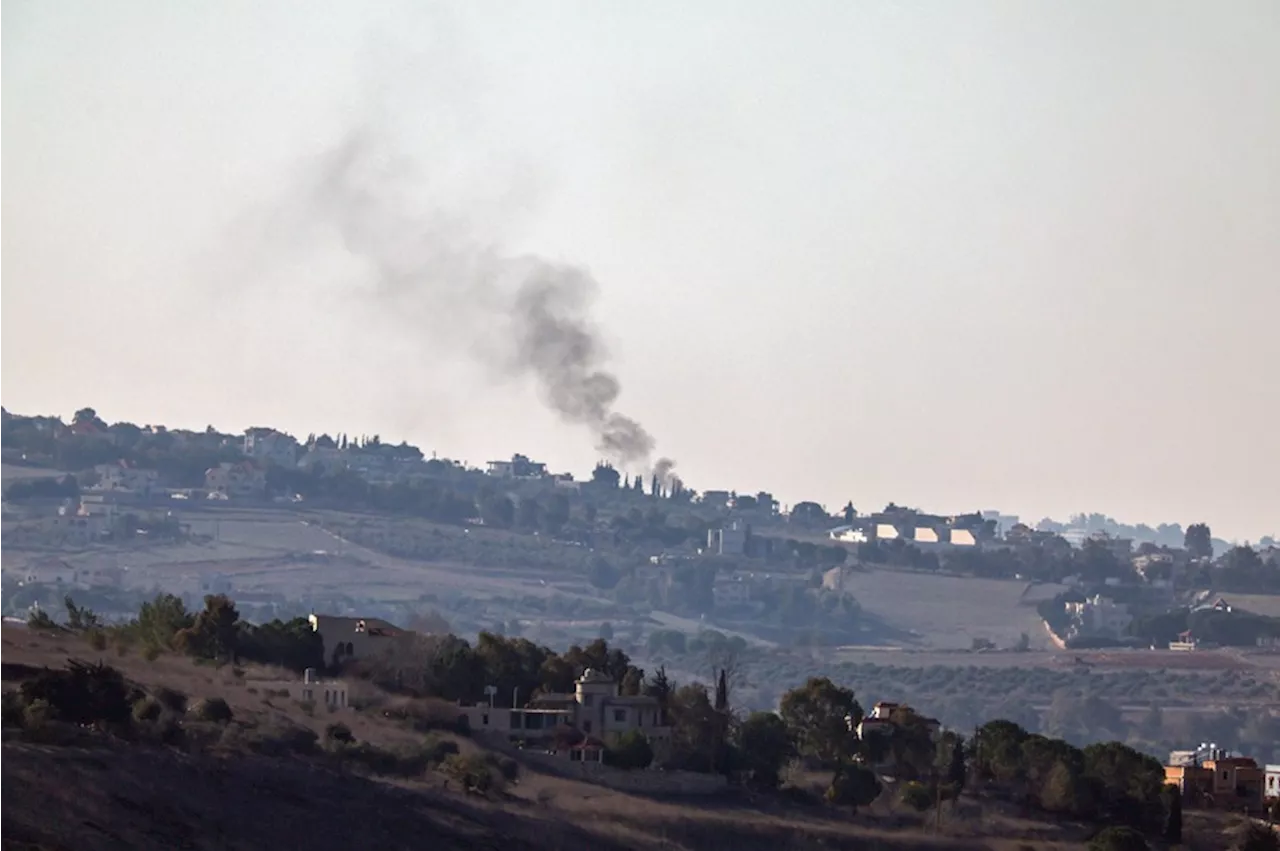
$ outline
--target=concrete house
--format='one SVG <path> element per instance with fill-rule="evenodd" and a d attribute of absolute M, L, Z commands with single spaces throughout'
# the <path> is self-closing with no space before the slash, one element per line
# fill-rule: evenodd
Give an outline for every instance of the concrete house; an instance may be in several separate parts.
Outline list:
<path fill-rule="evenodd" d="M 285 467 L 291 468 L 296 466 L 299 442 L 291 436 L 268 428 L 254 428 L 246 431 L 243 438 L 242 451 L 247 457 Z"/>
<path fill-rule="evenodd" d="M 257 688 L 270 691 L 287 692 L 289 699 L 304 703 L 312 703 L 323 706 L 335 711 L 349 709 L 347 682 L 337 680 L 326 680 L 319 677 L 315 669 L 306 669 L 302 680 L 253 680 L 249 681 Z"/>
<path fill-rule="evenodd" d="M 155 470 L 139 469 L 122 460 L 116 463 L 96 465 L 94 469 L 99 481 L 90 489 L 100 491 L 135 493 L 148 495 L 159 487 L 159 473 Z"/>
<path fill-rule="evenodd" d="M 894 711 L 899 710 L 913 711 L 909 706 L 894 702 L 880 701 L 874 705 L 871 712 L 863 718 L 856 727 L 852 727 L 852 717 L 846 718 L 846 722 L 857 735 L 859 739 L 864 739 L 870 736 L 891 734 L 896 725 L 892 718 Z M 920 720 L 927 726 L 931 737 L 936 739 L 941 732 L 941 725 L 939 721 L 930 717 L 920 716 Z"/>
<path fill-rule="evenodd" d="M 224 462 L 206 471 L 205 486 L 212 498 L 250 498 L 264 496 L 266 485 L 266 473 L 250 461 L 237 463 Z"/>
<path fill-rule="evenodd" d="M 571 694 L 550 693 L 537 696 L 523 708 L 513 709 L 482 705 L 458 707 L 474 731 L 489 731 L 517 739 L 546 742 L 554 738 L 557 728 L 564 726 L 576 728 L 587 736 L 609 744 L 628 731 L 637 730 L 649 739 L 655 751 L 659 753 L 670 744 L 672 732 L 656 699 L 648 696 L 621 696 L 616 682 L 605 672 L 587 669 L 575 684 L 575 691 Z"/>
<path fill-rule="evenodd" d="M 403 635 L 406 631 L 382 619 L 318 615 L 313 613 L 308 617 L 313 630 L 321 636 L 326 660 L 335 661 L 340 659 L 361 658 L 374 655 L 396 637 Z"/>
<path fill-rule="evenodd" d="M 721 527 L 708 530 L 707 547 L 705 552 L 715 555 L 741 555 L 744 550 L 749 530 L 749 526 L 739 519 L 734 519 Z"/>
<path fill-rule="evenodd" d="M 1102 636 L 1114 638 L 1120 638 L 1133 620 L 1127 605 L 1116 603 L 1110 599 L 1097 595 L 1082 602 L 1069 602 L 1064 604 L 1067 614 L 1072 620 L 1067 629 L 1066 638 L 1074 638 L 1080 636 Z"/>
<path fill-rule="evenodd" d="M 1211 758 L 1201 760 L 1198 752 L 1188 761 L 1177 760 L 1177 754 L 1171 754 L 1171 762 L 1182 762 L 1165 766 L 1166 783 L 1177 786 L 1188 805 L 1236 811 L 1244 810 L 1253 813 L 1262 812 L 1267 793 L 1265 787 L 1268 774 L 1254 759 L 1242 756 L 1228 756 L 1224 750 L 1210 750 Z"/>

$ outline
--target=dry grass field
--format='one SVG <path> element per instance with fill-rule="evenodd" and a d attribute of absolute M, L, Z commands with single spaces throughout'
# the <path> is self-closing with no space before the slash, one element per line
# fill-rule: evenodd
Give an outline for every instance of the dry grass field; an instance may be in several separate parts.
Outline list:
<path fill-rule="evenodd" d="M 975 801 L 955 814 L 945 813 L 940 834 L 884 799 L 855 817 L 820 804 L 801 805 L 775 797 L 734 793 L 712 798 L 659 799 L 623 793 L 525 768 L 505 792 L 479 797 L 448 787 L 436 772 L 392 780 L 369 776 L 318 757 L 269 757 L 225 747 L 203 753 L 109 739 L 66 747 L 19 741 L 6 734 L 3 753 L 5 788 L 4 848 L 85 849 L 131 848 L 144 849 L 419 848 L 598 849 L 747 849 L 858 848 L 903 849 L 1079 849 L 1083 828 L 1026 819 Z M 6 665 L 59 666 L 68 658 L 106 661 L 148 691 L 162 685 L 194 698 L 222 696 L 231 706 L 237 725 L 250 729 L 273 724 L 301 725 L 318 732 L 337 718 L 349 725 L 357 739 L 390 749 L 420 740 L 423 736 L 378 710 L 315 712 L 260 693 L 253 680 L 282 674 L 266 669 L 218 668 L 167 655 L 150 662 L 132 653 L 96 652 L 78 637 L 3 627 L 3 659 Z M 480 748 L 475 741 L 454 738 L 464 754 Z"/>
<path fill-rule="evenodd" d="M 911 637 L 903 645 L 910 647 L 945 649 L 969 649 L 976 638 L 989 639 L 1000 647 L 1012 647 L 1025 632 L 1032 640 L 1032 647 L 1046 647 L 1048 641 L 1034 606 L 1020 604 L 1027 582 L 980 579 L 887 570 L 872 570 L 848 575 L 843 588 L 856 597 L 864 609 L 877 616 L 890 627 Z"/>

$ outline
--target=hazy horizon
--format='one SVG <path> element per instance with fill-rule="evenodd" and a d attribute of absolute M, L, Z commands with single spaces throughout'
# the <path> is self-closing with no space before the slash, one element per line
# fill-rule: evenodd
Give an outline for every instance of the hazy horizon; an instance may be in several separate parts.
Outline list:
<path fill-rule="evenodd" d="M 558 469 L 589 472 L 613 412 L 635 419 L 691 487 L 773 491 L 779 499 L 874 510 L 891 501 L 943 512 L 997 508 L 1030 521 L 1096 510 L 1128 523 L 1208 522 L 1218 537 L 1241 540 L 1280 534 L 1280 391 L 1280 6 L 1266 2 L 1049 2 L 728 4 L 442 3 L 5 4 L 3 18 L 3 403 L 12 413 L 64 415 L 88 404 L 109 420 L 231 430 L 266 424 L 292 432 L 373 433 L 476 464 L 522 451 Z M 592 342 L 562 390 L 564 359 L 585 349 L 546 341 L 514 308 L 526 254 L 568 281 L 597 281 L 595 300 L 554 314 Z M 338 192 L 325 165 L 353 137 L 374 141 Z M 617 401 L 594 375 L 617 377 Z"/>

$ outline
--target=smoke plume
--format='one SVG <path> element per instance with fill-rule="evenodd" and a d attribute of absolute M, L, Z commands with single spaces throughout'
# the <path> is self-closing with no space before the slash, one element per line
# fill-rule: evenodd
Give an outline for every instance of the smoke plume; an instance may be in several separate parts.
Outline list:
<path fill-rule="evenodd" d="M 656 442 L 640 423 L 615 409 L 620 392 L 619 378 L 607 368 L 608 351 L 589 313 L 599 285 L 585 269 L 532 256 L 513 256 L 474 237 L 468 220 L 416 203 L 415 190 L 429 189 L 410 161 L 390 149 L 384 136 L 364 130 L 354 133 L 304 171 L 287 204 L 272 219 L 307 232 L 335 231 L 345 248 L 370 272 L 358 300 L 418 334 L 431 334 L 433 344 L 460 351 L 497 370 L 502 377 L 532 379 L 545 403 L 565 421 L 588 428 L 599 452 L 628 469 L 647 468 Z"/>

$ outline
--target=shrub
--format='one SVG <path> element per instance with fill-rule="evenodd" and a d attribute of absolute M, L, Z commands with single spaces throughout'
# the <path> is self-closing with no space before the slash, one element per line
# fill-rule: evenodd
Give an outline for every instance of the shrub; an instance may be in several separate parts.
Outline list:
<path fill-rule="evenodd" d="M 245 733 L 244 743 L 253 752 L 268 756 L 282 756 L 294 754 L 309 754 L 315 751 L 316 744 L 319 738 L 315 732 L 307 728 L 294 725 L 275 724 L 251 729 Z"/>
<path fill-rule="evenodd" d="M 488 753 L 485 758 L 486 762 L 492 767 L 497 769 L 499 773 L 506 782 L 515 782 L 519 774 L 519 764 L 512 758 L 492 753 Z"/>
<path fill-rule="evenodd" d="M 133 719 L 138 722 L 153 722 L 160 718 L 163 711 L 163 707 L 157 699 L 153 697 L 146 697 L 133 703 L 132 715 Z"/>
<path fill-rule="evenodd" d="M 648 739 L 638 730 L 631 730 L 620 736 L 615 745 L 605 750 L 604 757 L 606 764 L 623 769 L 641 769 L 646 768 L 651 764 L 654 754 Z"/>
<path fill-rule="evenodd" d="M 368 742 L 343 742 L 329 738 L 325 744 L 338 759 L 354 764 L 374 774 L 410 777 L 420 775 L 429 768 L 452 756 L 449 751 L 456 755 L 457 747 L 451 742 L 437 742 L 395 750 L 381 748 Z"/>
<path fill-rule="evenodd" d="M 127 725 L 131 719 L 132 705 L 131 692 L 119 671 L 103 664 L 90 665 L 72 660 L 64 670 L 44 670 L 21 684 L 20 691 L 23 700 L 29 706 L 41 701 L 47 704 L 58 719 L 80 725 Z"/>
<path fill-rule="evenodd" d="M 444 763 L 444 769 L 449 776 L 459 781 L 467 789 L 487 793 L 498 784 L 486 759 L 477 755 L 465 756 L 455 754 L 447 758 Z"/>
<path fill-rule="evenodd" d="M 902 803 L 918 812 L 923 812 L 931 808 L 934 803 L 934 796 L 924 784 L 914 781 L 904 783 L 899 792 L 899 799 Z"/>
<path fill-rule="evenodd" d="M 161 649 L 155 645 L 149 645 L 144 652 L 144 658 L 148 661 L 155 661 L 161 654 Z"/>
<path fill-rule="evenodd" d="M 38 729 L 58 719 L 56 709 L 45 699 L 35 699 L 25 705 L 22 712 L 22 726 L 27 730 Z"/>
<path fill-rule="evenodd" d="M 94 629 L 89 634 L 89 642 L 91 647 L 95 650 L 100 651 L 104 651 L 107 646 L 107 638 L 104 632 L 99 629 Z"/>
<path fill-rule="evenodd" d="M 229 723 L 234 716 L 226 700 L 220 697 L 213 697 L 199 700 L 189 708 L 188 714 L 198 720 L 221 724 Z"/>
<path fill-rule="evenodd" d="M 355 739 L 349 727 L 342 723 L 331 723 L 325 728 L 324 737 L 326 743 L 333 742 L 344 744 L 354 743 Z"/>
<path fill-rule="evenodd" d="M 153 690 L 153 696 L 161 706 L 170 711 L 180 715 L 185 713 L 187 709 L 187 697 L 180 692 L 168 687 L 161 686 Z"/>
<path fill-rule="evenodd" d="M 1133 828 L 1125 826 L 1112 826 L 1103 829 L 1091 839 L 1088 845 L 1088 851 L 1148 851 L 1149 846 L 1142 834 Z"/>
<path fill-rule="evenodd" d="M 21 728 L 24 723 L 24 713 L 25 705 L 19 693 L 14 691 L 5 693 L 0 701 L 0 717 L 2 717 L 2 726 L 6 728 Z"/>
<path fill-rule="evenodd" d="M 433 735 L 428 735 L 424 741 L 422 747 L 430 756 L 431 763 L 438 764 L 444 762 L 448 757 L 459 753 L 458 745 L 453 741 L 441 739 Z"/>

